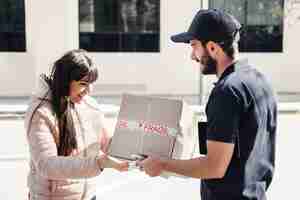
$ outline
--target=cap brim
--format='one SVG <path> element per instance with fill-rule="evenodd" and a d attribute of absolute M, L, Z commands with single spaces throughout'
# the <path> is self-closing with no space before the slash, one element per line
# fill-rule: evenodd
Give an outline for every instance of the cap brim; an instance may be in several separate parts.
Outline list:
<path fill-rule="evenodd" d="M 190 41 L 191 40 L 195 38 L 191 33 L 185 32 L 183 33 L 182 33 L 171 36 L 171 40 L 176 43 L 189 43 Z"/>

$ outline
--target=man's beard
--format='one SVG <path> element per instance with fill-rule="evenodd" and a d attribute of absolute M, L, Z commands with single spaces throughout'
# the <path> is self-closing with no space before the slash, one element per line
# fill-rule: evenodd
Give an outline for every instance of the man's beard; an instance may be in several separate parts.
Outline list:
<path fill-rule="evenodd" d="M 216 64 L 217 66 L 217 61 L 211 57 L 207 51 L 208 50 L 206 50 L 204 55 L 201 58 L 200 62 L 203 66 L 202 70 L 202 74 L 206 75 L 210 75 L 215 74 L 217 73 Z"/>

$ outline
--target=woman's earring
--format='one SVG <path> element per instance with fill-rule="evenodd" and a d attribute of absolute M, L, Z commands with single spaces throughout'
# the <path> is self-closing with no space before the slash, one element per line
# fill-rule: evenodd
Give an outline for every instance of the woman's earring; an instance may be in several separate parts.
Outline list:
<path fill-rule="evenodd" d="M 70 101 L 70 96 L 65 96 L 65 100 L 68 104 Z"/>

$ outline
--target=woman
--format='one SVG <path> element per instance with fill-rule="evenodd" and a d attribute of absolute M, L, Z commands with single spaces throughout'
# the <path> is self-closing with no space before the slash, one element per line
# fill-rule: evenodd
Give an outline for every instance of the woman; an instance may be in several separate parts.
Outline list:
<path fill-rule="evenodd" d="M 78 200 L 88 200 L 95 199 L 95 180 L 91 178 L 99 175 L 104 168 L 113 168 L 123 172 L 128 169 L 128 162 L 118 163 L 113 161 L 99 150 L 105 151 L 108 145 L 109 139 L 106 131 L 103 125 L 103 117 L 95 100 L 88 96 L 90 89 L 90 85 L 98 78 L 98 73 L 91 60 L 86 54 L 85 50 L 72 50 L 56 61 L 49 76 L 42 75 L 40 81 L 39 91 L 33 96 L 32 101 L 26 113 L 25 124 L 27 131 L 27 139 L 29 144 L 30 156 L 30 171 L 28 176 L 29 200 L 44 200 L 48 199 L 55 200 L 66 199 Z"/>

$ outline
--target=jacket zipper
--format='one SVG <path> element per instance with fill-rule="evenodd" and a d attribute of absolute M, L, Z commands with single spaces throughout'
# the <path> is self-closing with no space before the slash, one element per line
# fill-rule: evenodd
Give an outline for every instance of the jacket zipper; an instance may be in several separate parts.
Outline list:
<path fill-rule="evenodd" d="M 86 156 L 87 158 L 87 149 L 86 140 L 84 132 L 85 132 L 83 126 L 81 119 L 78 113 L 77 109 L 74 109 L 77 118 L 80 126 L 80 130 L 83 143 L 84 149 L 83 153 L 85 158 Z M 87 180 L 85 177 L 84 183 L 84 187 L 82 197 L 81 199 L 83 200 L 86 194 L 87 186 Z"/>

